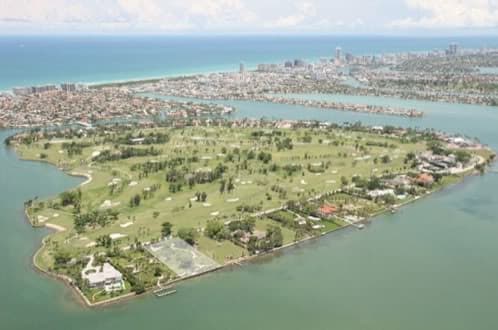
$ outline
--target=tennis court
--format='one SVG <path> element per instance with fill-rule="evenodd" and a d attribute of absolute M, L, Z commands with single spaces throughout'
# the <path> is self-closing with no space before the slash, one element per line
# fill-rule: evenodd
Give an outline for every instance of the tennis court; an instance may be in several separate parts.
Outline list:
<path fill-rule="evenodd" d="M 220 265 L 210 258 L 206 256 L 184 241 L 178 238 L 168 238 L 147 247 L 147 250 L 172 270 L 180 277 L 187 277 L 206 272 L 214 269 L 220 266 Z"/>

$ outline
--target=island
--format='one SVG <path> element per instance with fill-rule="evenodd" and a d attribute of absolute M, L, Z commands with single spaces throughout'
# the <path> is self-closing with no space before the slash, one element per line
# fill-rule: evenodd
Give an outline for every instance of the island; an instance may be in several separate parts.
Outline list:
<path fill-rule="evenodd" d="M 87 178 L 80 186 L 47 199 L 34 198 L 25 203 L 27 217 L 33 226 L 54 229 L 32 259 L 36 268 L 63 280 L 73 288 L 88 306 L 98 306 L 151 291 L 160 296 L 174 292 L 173 283 L 225 268 L 237 266 L 264 255 L 349 227 L 361 229 L 379 214 L 397 211 L 400 207 L 460 181 L 468 175 L 482 173 L 495 158 L 495 151 L 470 138 L 428 130 L 419 130 L 388 126 L 367 127 L 359 123 L 342 124 L 314 121 L 265 120 L 189 117 L 178 116 L 155 122 L 121 122 L 103 125 L 23 130 L 5 141 L 24 159 L 48 162 L 69 174 Z"/>
<path fill-rule="evenodd" d="M 152 121 L 166 117 L 203 117 L 210 116 L 227 117 L 237 112 L 235 107 L 225 105 L 231 101 L 246 101 L 299 106 L 309 108 L 411 118 L 417 120 L 426 115 L 423 109 L 405 108 L 380 102 L 376 104 L 360 103 L 350 100 L 341 102 L 328 99 L 330 95 L 394 97 L 404 99 L 496 106 L 498 102 L 498 70 L 493 70 L 498 62 L 498 49 L 459 49 L 454 45 L 450 45 L 449 49 L 442 51 L 419 52 L 373 55 L 355 55 L 337 50 L 334 59 L 324 58 L 314 62 L 297 59 L 280 63 L 260 64 L 248 71 L 242 63 L 238 71 L 188 75 L 136 81 L 88 85 L 72 83 L 14 88 L 11 93 L 0 93 L 0 127 L 21 128 L 57 126 L 72 124 L 90 125 L 97 122 L 106 122 L 148 119 Z"/>

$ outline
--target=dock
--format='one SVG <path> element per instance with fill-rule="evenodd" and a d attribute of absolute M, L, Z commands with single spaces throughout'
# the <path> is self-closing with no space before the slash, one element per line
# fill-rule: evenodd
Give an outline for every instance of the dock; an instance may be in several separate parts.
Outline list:
<path fill-rule="evenodd" d="M 168 286 L 164 287 L 160 287 L 157 289 L 153 291 L 154 295 L 157 297 L 162 297 L 167 296 L 173 294 L 174 294 L 178 291 L 172 286 Z"/>
<path fill-rule="evenodd" d="M 352 219 L 342 218 L 343 217 L 339 218 L 338 219 L 345 222 L 349 225 L 353 226 L 358 229 L 362 229 L 366 226 L 362 223 L 359 223 L 365 219 L 359 219 L 355 221 L 351 220 Z"/>

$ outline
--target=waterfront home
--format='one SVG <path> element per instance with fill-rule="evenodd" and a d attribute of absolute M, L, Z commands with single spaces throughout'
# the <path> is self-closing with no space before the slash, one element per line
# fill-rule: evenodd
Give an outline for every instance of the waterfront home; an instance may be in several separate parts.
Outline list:
<path fill-rule="evenodd" d="M 395 193 L 393 189 L 378 189 L 370 191 L 369 190 L 368 195 L 369 197 L 374 198 L 381 197 L 389 195 L 395 195 Z"/>
<path fill-rule="evenodd" d="M 434 173 L 450 173 L 451 169 L 457 167 L 459 164 L 457 160 L 455 155 L 451 154 L 447 156 L 443 155 L 436 155 L 429 152 L 427 152 L 422 154 L 419 158 L 420 164 L 418 167 L 419 170 L 423 172 Z"/>
<path fill-rule="evenodd" d="M 99 288 L 104 289 L 107 293 L 124 289 L 123 275 L 109 263 L 105 262 L 104 264 L 97 266 L 93 266 L 94 259 L 92 255 L 86 267 L 82 270 L 81 274 L 83 280 L 87 280 L 90 287 L 93 288 Z"/>
<path fill-rule="evenodd" d="M 434 182 L 434 177 L 430 174 L 426 173 L 422 173 L 415 179 L 416 183 L 422 186 L 427 187 L 431 187 Z"/>
<path fill-rule="evenodd" d="M 265 238 L 266 236 L 266 232 L 257 230 L 256 229 L 253 233 L 247 232 L 243 232 L 241 237 L 239 239 L 240 242 L 244 244 L 247 244 L 252 236 L 256 237 L 258 239 L 256 240 L 261 240 Z"/>
<path fill-rule="evenodd" d="M 332 205 L 324 204 L 321 206 L 320 206 L 317 212 L 321 217 L 325 218 L 329 218 L 333 216 L 337 211 L 337 207 Z"/>
<path fill-rule="evenodd" d="M 399 175 L 391 179 L 388 179 L 384 180 L 385 187 L 386 186 L 392 188 L 406 188 L 410 187 L 412 183 L 412 179 L 409 176 L 405 175 Z"/>

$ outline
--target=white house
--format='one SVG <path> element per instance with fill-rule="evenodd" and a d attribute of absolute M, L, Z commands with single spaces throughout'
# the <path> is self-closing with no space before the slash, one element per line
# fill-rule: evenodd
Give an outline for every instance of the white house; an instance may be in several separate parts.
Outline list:
<path fill-rule="evenodd" d="M 378 189 L 376 190 L 375 190 L 368 192 L 368 196 L 372 197 L 373 198 L 382 197 L 388 195 L 395 195 L 395 193 L 393 189 L 384 189 L 382 190 Z"/>
<path fill-rule="evenodd" d="M 94 257 L 92 256 L 89 261 L 86 267 L 82 271 L 82 279 L 87 280 L 91 288 L 103 288 L 106 292 L 110 292 L 117 291 L 124 289 L 124 283 L 122 274 L 117 270 L 109 263 L 105 263 L 102 265 L 97 266 L 93 266 Z"/>

